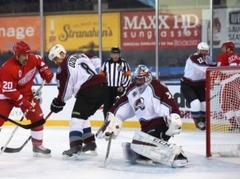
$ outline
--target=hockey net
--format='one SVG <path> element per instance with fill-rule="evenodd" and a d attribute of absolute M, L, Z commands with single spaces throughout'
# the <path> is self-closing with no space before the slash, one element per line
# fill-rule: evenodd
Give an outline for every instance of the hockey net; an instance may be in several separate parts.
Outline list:
<path fill-rule="evenodd" d="M 214 156 L 227 157 L 231 157 L 240 156 L 240 67 L 212 67 L 207 69 L 206 78 L 206 153 L 207 157 Z"/>

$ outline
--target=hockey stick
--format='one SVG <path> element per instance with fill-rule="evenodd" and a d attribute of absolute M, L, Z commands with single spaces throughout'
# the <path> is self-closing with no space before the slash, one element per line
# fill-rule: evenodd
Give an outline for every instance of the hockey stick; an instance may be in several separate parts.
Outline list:
<path fill-rule="evenodd" d="M 2 153 L 3 150 L 4 152 L 7 146 L 10 142 L 13 136 L 18 128 L 18 125 L 17 125 L 11 134 L 11 135 L 7 142 L 6 143 L 1 149 L 0 153 Z M 41 85 L 35 93 L 33 99 L 38 95 L 46 82 L 46 80 L 43 80 L 42 84 Z M 28 111 L 26 111 L 22 117 L 21 116 L 20 123 L 24 118 L 24 117 Z"/>
<path fill-rule="evenodd" d="M 5 146 L 3 147 L 1 147 L 1 151 L 5 152 L 6 153 L 16 153 L 21 151 L 31 138 L 31 134 L 26 140 L 20 147 L 16 148 L 12 148 L 6 147 Z M 49 118 L 52 113 L 52 111 L 46 116 L 45 120 L 47 120 Z M 4 147 L 6 148 L 4 150 Z"/>
<path fill-rule="evenodd" d="M 9 118 L 1 114 L 0 113 L 0 117 L 6 121 L 8 121 L 20 127 L 25 129 L 29 129 L 37 127 L 44 124 L 45 122 L 45 120 L 40 120 L 36 122 L 29 124 L 27 124 L 25 125 L 15 121 L 15 120 Z"/>
<path fill-rule="evenodd" d="M 41 125 L 45 123 L 45 120 L 40 120 L 36 122 L 30 124 L 24 125 L 15 121 L 15 120 L 9 118 L 1 114 L 0 113 L 0 117 L 6 121 L 8 121 L 16 125 L 25 129 L 30 129 Z M 43 80 L 43 81 L 41 85 L 37 90 L 34 95 L 33 99 L 38 95 L 46 82 L 46 80 Z M 24 119 L 25 114 L 21 117 L 20 122 Z M 24 112 L 26 113 L 29 111 Z"/>
<path fill-rule="evenodd" d="M 111 146 L 112 136 L 113 138 L 113 133 L 111 133 L 106 136 L 109 136 L 108 145 L 107 144 L 107 149 L 104 162 L 104 167 L 106 167 L 108 159 L 109 159 L 110 150 Z"/>

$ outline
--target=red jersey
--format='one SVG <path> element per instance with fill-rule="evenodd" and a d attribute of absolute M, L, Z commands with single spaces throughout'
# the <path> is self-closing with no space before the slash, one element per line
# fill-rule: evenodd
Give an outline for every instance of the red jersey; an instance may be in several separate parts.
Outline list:
<path fill-rule="evenodd" d="M 239 66 L 240 64 L 240 55 L 236 53 L 232 52 L 233 53 L 222 53 L 218 56 L 217 61 L 217 63 L 218 61 L 217 66 Z"/>
<path fill-rule="evenodd" d="M 1 66 L 0 71 L 0 100 L 3 99 L 10 99 L 16 101 L 18 100 L 21 94 L 24 96 L 32 96 L 32 89 L 33 81 L 35 77 L 36 73 L 43 64 L 45 64 L 42 57 L 41 56 L 30 53 L 29 55 L 28 62 L 24 65 L 22 65 L 17 61 L 15 56 L 14 56 L 10 58 Z"/>

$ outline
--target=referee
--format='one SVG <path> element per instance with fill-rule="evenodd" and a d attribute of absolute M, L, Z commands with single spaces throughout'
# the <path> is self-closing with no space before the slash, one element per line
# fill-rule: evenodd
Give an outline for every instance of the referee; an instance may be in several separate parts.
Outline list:
<path fill-rule="evenodd" d="M 103 114 L 104 112 L 104 117 L 106 120 L 106 115 L 108 111 L 116 101 L 116 99 L 120 97 L 125 91 L 129 84 L 131 79 L 131 73 L 129 65 L 125 60 L 121 58 L 121 51 L 119 47 L 112 47 L 111 50 L 110 54 L 111 58 L 104 62 L 101 68 L 100 73 L 101 75 L 105 75 L 107 77 L 108 85 L 108 94 L 104 103 Z"/>

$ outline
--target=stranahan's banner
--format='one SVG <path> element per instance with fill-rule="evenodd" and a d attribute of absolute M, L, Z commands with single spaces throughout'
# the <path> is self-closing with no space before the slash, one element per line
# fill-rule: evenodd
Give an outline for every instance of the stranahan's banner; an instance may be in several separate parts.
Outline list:
<path fill-rule="evenodd" d="M 19 17 L 0 17 L 0 51 L 2 52 L 12 50 L 13 44 L 17 42 L 18 41 L 22 40 L 28 43 L 33 51 L 40 51 L 40 18 L 37 16 L 27 16 L 21 17 L 17 16 Z"/>
<path fill-rule="evenodd" d="M 86 51 L 90 49 L 98 50 L 99 44 L 98 39 L 99 41 L 98 18 L 98 14 L 80 14 L 76 15 L 72 15 L 50 16 L 46 16 L 46 52 L 55 44 L 59 43 L 63 45 L 67 50 L 75 51 L 79 50 L 82 51 Z M 110 50 L 112 46 L 120 46 L 120 13 L 106 13 L 102 15 L 102 44 L 103 50 Z"/>
<path fill-rule="evenodd" d="M 178 11 L 166 12 L 160 12 L 158 18 L 159 28 L 159 47 L 163 49 L 186 48 L 195 48 L 201 39 L 201 10 L 176 10 Z M 121 14 L 121 28 L 122 33 L 121 44 L 123 50 L 130 50 L 155 49 L 155 23 L 155 11 L 147 12 L 125 12 Z"/>

